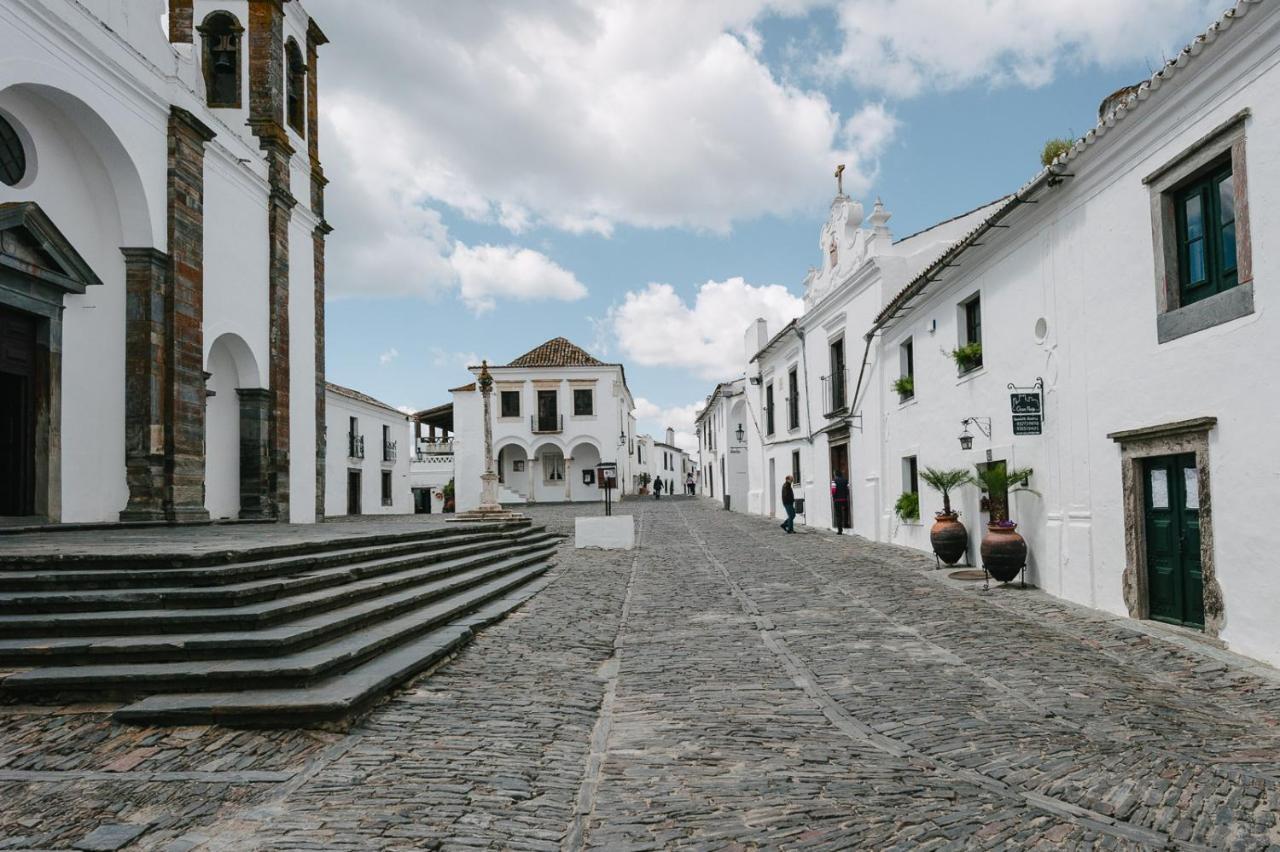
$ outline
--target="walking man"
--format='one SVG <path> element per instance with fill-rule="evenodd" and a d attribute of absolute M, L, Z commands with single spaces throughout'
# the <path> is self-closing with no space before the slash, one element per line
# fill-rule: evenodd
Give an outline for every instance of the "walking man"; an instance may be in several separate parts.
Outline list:
<path fill-rule="evenodd" d="M 781 498 L 782 504 L 787 516 L 785 521 L 781 523 L 781 528 L 786 532 L 790 534 L 795 532 L 794 527 L 794 521 L 796 513 L 794 502 L 794 496 L 791 475 L 786 475 L 781 491 Z"/>
<path fill-rule="evenodd" d="M 658 476 L 654 481 L 654 494 L 655 500 L 659 500 L 663 489 L 663 480 Z"/>
<path fill-rule="evenodd" d="M 850 493 L 848 481 L 843 470 L 837 468 L 832 481 L 832 492 L 834 512 L 834 520 L 838 535 L 842 535 L 846 524 Z"/>
<path fill-rule="evenodd" d="M 686 478 L 685 484 L 686 488 L 686 493 L 692 497 L 695 493 L 695 482 L 693 474 L 689 473 Z"/>

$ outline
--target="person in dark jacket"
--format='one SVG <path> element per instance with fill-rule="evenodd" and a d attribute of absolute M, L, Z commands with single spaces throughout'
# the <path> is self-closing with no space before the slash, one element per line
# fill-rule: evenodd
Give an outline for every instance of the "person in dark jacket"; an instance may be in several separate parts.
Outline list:
<path fill-rule="evenodd" d="M 848 481 L 843 470 L 836 470 L 832 482 L 832 491 L 834 510 L 834 522 L 837 529 L 837 534 L 842 535 L 845 527 L 848 510 L 850 493 Z"/>
<path fill-rule="evenodd" d="M 653 488 L 655 500 L 659 500 L 663 489 L 663 481 L 660 477 L 654 479 L 654 488 Z"/>
<path fill-rule="evenodd" d="M 794 502 L 794 495 L 791 475 L 786 475 L 781 491 L 781 498 L 783 507 L 787 515 L 786 520 L 781 524 L 781 528 L 788 533 L 794 533 L 794 523 L 796 512 Z"/>

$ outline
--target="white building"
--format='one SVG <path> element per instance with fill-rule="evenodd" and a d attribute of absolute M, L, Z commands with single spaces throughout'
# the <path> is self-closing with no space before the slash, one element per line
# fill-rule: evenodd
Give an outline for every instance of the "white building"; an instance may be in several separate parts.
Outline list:
<path fill-rule="evenodd" d="M 414 513 L 414 505 L 409 476 L 412 455 L 407 444 L 410 434 L 410 417 L 382 402 L 358 391 L 327 382 L 326 403 L 327 439 L 327 488 L 325 512 L 328 516 Z"/>
<path fill-rule="evenodd" d="M 564 338 L 554 338 L 505 365 L 488 367 L 495 381 L 490 402 L 494 453 L 500 479 L 500 501 L 505 504 L 533 502 L 583 502 L 604 500 L 596 479 L 597 464 L 615 463 L 621 492 L 632 482 L 635 441 L 634 403 L 622 365 L 601 362 Z M 457 511 L 467 511 L 478 506 L 484 462 L 482 397 L 474 383 L 454 390 L 453 416 L 456 430 L 453 444 Z"/>
<path fill-rule="evenodd" d="M 413 423 L 412 446 L 414 450 L 410 465 L 409 481 L 413 497 L 414 512 L 421 514 L 440 513 L 448 509 L 447 487 L 454 477 L 453 407 L 452 402 L 417 412 L 411 419 Z"/>
<path fill-rule="evenodd" d="M 648 435 L 638 435 L 636 441 L 636 456 L 633 468 L 633 486 L 630 493 L 638 493 L 641 474 L 647 474 L 646 493 L 652 493 L 654 480 L 662 479 L 664 494 L 684 494 L 686 476 L 695 470 L 695 465 L 688 452 L 676 446 L 674 428 L 668 427 L 665 431 L 664 440 L 657 441 Z"/>
<path fill-rule="evenodd" d="M 740 378 L 731 381 L 719 383 L 710 395 L 695 421 L 698 440 L 699 494 L 722 501 L 728 507 L 741 511 L 746 507 L 749 487 L 747 453 L 747 435 L 750 428 L 749 419 L 755 415 L 747 404 L 744 379 Z"/>
<path fill-rule="evenodd" d="M 233 0 L 8 0 L 0 5 L 0 339 L 0 430 L 17 438 L 0 446 L 0 515 L 30 516 L 48 521 L 187 520 L 234 516 L 310 522 L 323 510 L 324 478 L 324 183 L 317 136 L 317 50 L 327 39 L 300 4 Z"/>
<path fill-rule="evenodd" d="M 849 464 L 854 530 L 867 537 L 928 550 L 928 525 L 941 500 L 916 481 L 918 470 L 996 464 L 1033 469 L 1029 492 L 1011 495 L 1011 514 L 1029 544 L 1028 579 L 1055 595 L 1120 615 L 1155 619 L 1203 631 L 1241 652 L 1280 664 L 1280 629 L 1274 619 L 1280 579 L 1269 567 L 1271 536 L 1262 516 L 1280 473 L 1280 401 L 1258 380 L 1280 356 L 1280 314 L 1268 309 L 1267 270 L 1280 268 L 1280 213 L 1268 200 L 1280 191 L 1280 30 L 1280 4 L 1244 0 L 1150 79 L 1104 100 L 1098 126 L 1014 195 L 964 221 L 964 232 L 949 250 L 909 276 L 862 289 L 855 281 L 837 303 L 812 298 L 795 328 L 778 333 L 756 356 L 763 388 L 777 385 L 799 359 L 802 393 L 813 423 L 761 445 L 761 468 L 800 448 L 811 525 L 830 524 L 829 477 L 834 464 Z M 957 496 L 974 557 L 988 516 L 975 488 Z M 803 379 L 805 357 L 814 372 L 848 374 L 846 403 L 820 395 L 825 384 Z M 1011 405 L 1014 392 L 1042 398 L 1043 418 L 1025 414 L 1015 435 Z M 921 522 L 900 522 L 892 510 L 900 494 L 920 488 Z M 830 353 L 844 331 L 850 341 L 847 362 Z M 972 342 L 968 361 L 949 354 Z M 768 512 L 772 502 L 763 498 L 752 510 Z"/>

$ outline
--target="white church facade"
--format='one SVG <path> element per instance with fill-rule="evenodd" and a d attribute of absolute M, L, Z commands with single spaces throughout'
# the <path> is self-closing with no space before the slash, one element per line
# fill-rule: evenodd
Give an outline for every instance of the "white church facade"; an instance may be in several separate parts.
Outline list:
<path fill-rule="evenodd" d="M 227 517 L 314 521 L 324 504 L 324 185 L 317 134 L 317 55 L 326 37 L 297 0 L 11 0 L 0 5 L 0 411 L 7 440 L 0 450 L 0 514 L 50 522 L 191 521 Z"/>
<path fill-rule="evenodd" d="M 1280 192 L 1280 108 L 1280 5 L 1242 1 L 1150 79 L 1106 98 L 1097 127 L 1011 196 L 906 240 L 891 240 L 879 208 L 862 228 L 857 202 L 838 196 L 822 238 L 824 265 L 807 279 L 804 315 L 771 335 L 761 322 L 746 330 L 744 440 L 750 498 L 732 508 L 778 516 L 780 479 L 797 469 L 806 511 L 797 521 L 821 528 L 833 527 L 832 476 L 843 469 L 850 485 L 849 524 L 862 537 L 930 550 L 929 528 L 942 500 L 920 479 L 925 468 L 974 470 L 998 465 L 1031 471 L 1027 490 L 1008 494 L 1009 514 L 1028 543 L 1027 580 L 1055 595 L 1122 616 L 1155 620 L 1205 634 L 1241 653 L 1280 664 L 1280 630 L 1274 618 L 1280 580 L 1268 567 L 1272 541 L 1264 514 L 1280 474 L 1280 402 L 1270 390 L 1268 365 L 1280 359 L 1280 332 L 1268 273 L 1280 268 L 1280 223 L 1272 197 Z M 975 561 L 995 497 L 968 485 L 953 495 Z"/>

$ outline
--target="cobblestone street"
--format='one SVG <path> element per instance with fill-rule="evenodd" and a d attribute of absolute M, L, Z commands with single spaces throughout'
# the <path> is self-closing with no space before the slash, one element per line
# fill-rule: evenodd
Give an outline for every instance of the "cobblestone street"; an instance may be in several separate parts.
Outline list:
<path fill-rule="evenodd" d="M 1280 674 L 1187 637 L 1055 601 L 1038 591 L 958 585 L 922 554 L 814 532 L 785 537 L 771 521 L 722 511 L 711 501 L 671 499 L 623 503 L 639 520 L 639 548 L 631 552 L 576 551 L 563 544 L 552 584 L 508 619 L 482 631 L 458 656 L 400 692 L 346 732 L 238 731 L 207 727 L 139 729 L 110 722 L 103 707 L 50 708 L 0 707 L 0 848 L 217 850 L 490 848 L 497 849 L 811 848 L 1280 849 Z M 534 507 L 535 520 L 569 533 L 578 507 Z"/>

